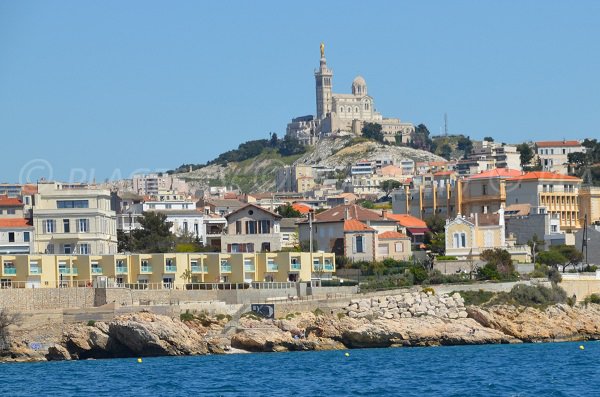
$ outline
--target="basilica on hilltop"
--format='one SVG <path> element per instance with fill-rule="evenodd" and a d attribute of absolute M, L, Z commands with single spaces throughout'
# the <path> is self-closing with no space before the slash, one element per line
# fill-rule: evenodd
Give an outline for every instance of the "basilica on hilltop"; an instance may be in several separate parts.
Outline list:
<path fill-rule="evenodd" d="M 373 98 L 368 94 L 367 85 L 363 77 L 358 76 L 353 80 L 350 94 L 336 94 L 332 92 L 333 71 L 327 67 L 323 43 L 321 43 L 320 67 L 315 71 L 316 95 L 316 115 L 303 116 L 295 118 L 287 125 L 286 134 L 297 138 L 301 143 L 310 145 L 315 144 L 320 137 L 331 135 L 360 135 L 364 123 L 375 123 L 380 124 L 386 141 L 395 142 L 398 135 L 404 143 L 408 143 L 415 129 L 413 124 L 404 122 L 397 118 L 384 118 L 380 113 L 376 111 Z"/>

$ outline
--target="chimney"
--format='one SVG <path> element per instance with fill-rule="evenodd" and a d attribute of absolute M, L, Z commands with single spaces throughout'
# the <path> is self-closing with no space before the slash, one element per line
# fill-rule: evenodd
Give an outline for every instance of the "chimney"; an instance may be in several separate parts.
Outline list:
<path fill-rule="evenodd" d="M 386 219 L 387 215 L 387 211 L 388 212 L 386 209 L 382 209 L 381 215 L 383 219 Z"/>

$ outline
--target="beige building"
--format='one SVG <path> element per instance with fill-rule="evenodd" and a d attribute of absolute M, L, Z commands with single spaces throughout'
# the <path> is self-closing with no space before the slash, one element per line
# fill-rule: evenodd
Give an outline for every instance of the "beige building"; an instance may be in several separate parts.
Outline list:
<path fill-rule="evenodd" d="M 506 250 L 510 253 L 513 260 L 520 263 L 531 263 L 531 252 L 529 247 L 525 245 L 516 245 L 514 239 L 506 239 L 505 234 L 504 211 L 500 210 L 498 214 L 476 214 L 472 217 L 459 216 L 453 219 L 447 219 L 445 229 L 445 254 L 448 256 L 454 256 L 461 260 L 471 260 L 475 261 L 480 260 L 480 255 L 484 250 L 497 248 Z"/>
<path fill-rule="evenodd" d="M 582 186 L 579 190 L 580 213 L 580 217 L 583 223 L 584 216 L 588 215 L 587 216 L 587 220 L 588 224 L 600 223 L 600 187 L 596 186 Z"/>
<path fill-rule="evenodd" d="M 42 253 L 99 255 L 117 253 L 116 213 L 111 208 L 111 200 L 110 191 L 92 188 L 85 185 L 74 185 L 52 182 L 38 183 L 38 191 L 34 198 L 35 205 L 33 209 L 33 225 L 36 231 L 36 237 L 34 247 L 35 253 Z"/>
<path fill-rule="evenodd" d="M 101 286 L 142 289 L 186 288 L 193 283 L 232 283 L 306 281 L 313 279 L 316 274 L 320 278 L 330 278 L 335 271 L 335 258 L 333 254 L 323 253 L 289 252 L 244 254 L 194 253 L 111 255 L 0 255 L 0 285 L 4 288 L 53 288 L 61 286 Z"/>
<path fill-rule="evenodd" d="M 5 195 L 0 195 L 0 254 L 30 253 L 33 251 L 34 233 L 34 228 L 24 214 L 24 205 L 22 201 L 15 197 L 9 197 Z"/>
<path fill-rule="evenodd" d="M 256 205 L 252 204 L 247 205 L 229 214 L 225 217 L 227 221 L 227 232 L 222 236 L 221 243 L 221 252 L 238 253 L 270 252 L 281 250 L 281 245 L 282 239 L 280 229 L 280 224 L 281 216 Z"/>
<path fill-rule="evenodd" d="M 565 175 L 568 171 L 568 153 L 585 152 L 586 150 L 579 141 L 573 140 L 563 140 L 561 141 L 539 141 L 535 143 L 536 152 L 541 162 L 544 171 L 557 172 Z"/>
<path fill-rule="evenodd" d="M 560 228 L 568 233 L 581 227 L 579 200 L 579 190 L 581 183 L 581 178 L 544 171 L 535 171 L 516 177 L 506 179 L 506 205 L 521 204 L 531 204 L 532 211 L 538 213 L 548 213 L 553 217 L 560 219 Z"/>

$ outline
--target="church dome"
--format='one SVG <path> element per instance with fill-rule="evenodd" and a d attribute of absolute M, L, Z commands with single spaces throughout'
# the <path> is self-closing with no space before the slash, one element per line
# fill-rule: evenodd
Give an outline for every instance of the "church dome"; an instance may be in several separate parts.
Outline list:
<path fill-rule="evenodd" d="M 355 95 L 361 95 L 359 96 L 367 95 L 367 86 L 365 80 L 362 76 L 358 75 L 360 76 L 355 77 L 352 84 L 352 94 Z"/>

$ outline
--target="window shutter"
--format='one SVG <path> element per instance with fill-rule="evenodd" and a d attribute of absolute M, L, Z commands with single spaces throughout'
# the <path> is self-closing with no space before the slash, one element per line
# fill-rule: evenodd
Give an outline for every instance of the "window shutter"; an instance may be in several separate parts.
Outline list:
<path fill-rule="evenodd" d="M 356 238 L 358 237 L 354 236 L 351 238 L 352 242 L 352 252 L 355 253 L 356 253 Z"/>

